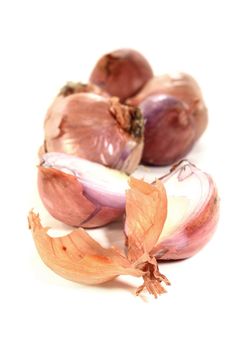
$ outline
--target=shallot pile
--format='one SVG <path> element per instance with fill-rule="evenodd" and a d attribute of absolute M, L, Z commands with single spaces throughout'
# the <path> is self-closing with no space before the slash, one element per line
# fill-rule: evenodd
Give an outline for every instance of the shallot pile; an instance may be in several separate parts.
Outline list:
<path fill-rule="evenodd" d="M 170 284 L 169 280 L 159 272 L 158 261 L 184 259 L 196 254 L 209 240 L 213 234 L 217 224 L 219 215 L 219 198 L 216 186 L 211 176 L 190 163 L 187 159 L 183 160 L 207 127 L 208 115 L 201 91 L 197 83 L 190 75 L 183 73 L 172 75 L 155 76 L 149 63 L 139 52 L 128 49 L 122 49 L 107 54 L 100 58 L 93 69 L 88 83 L 67 83 L 60 91 L 47 111 L 44 123 L 44 141 L 39 150 L 38 189 L 42 202 L 52 216 L 64 223 L 75 227 L 71 233 L 65 236 L 55 238 L 48 235 L 48 228 L 42 226 L 39 215 L 31 211 L 28 216 L 29 224 L 39 254 L 46 265 L 62 277 L 79 283 L 90 284 L 100 284 L 113 279 L 120 275 L 130 275 L 144 279 L 143 283 L 136 291 L 137 295 L 146 290 L 155 297 L 165 292 L 165 286 Z M 104 248 L 87 233 L 83 228 L 94 228 L 109 224 L 116 220 L 123 220 L 124 226 L 125 251 L 120 251 L 116 247 Z M 132 174 L 140 163 L 153 166 L 172 165 L 170 172 L 151 183 L 135 178 Z"/>

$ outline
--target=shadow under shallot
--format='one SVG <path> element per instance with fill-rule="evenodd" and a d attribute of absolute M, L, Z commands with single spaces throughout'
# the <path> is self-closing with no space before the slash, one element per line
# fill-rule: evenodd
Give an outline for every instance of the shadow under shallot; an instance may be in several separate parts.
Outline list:
<path fill-rule="evenodd" d="M 136 295 L 137 286 L 136 286 L 125 281 L 120 280 L 118 279 L 114 279 L 116 280 L 109 281 L 97 286 L 94 287 L 112 290 L 122 290 L 129 293 L 136 298 L 138 298 L 142 301 L 146 303 L 149 303 L 150 296 L 145 292 L 138 295 Z M 138 284 L 139 286 L 141 282 L 139 278 L 138 282 L 140 283 Z"/>
<path fill-rule="evenodd" d="M 119 289 L 123 290 L 123 289 L 130 292 L 130 293 L 135 294 L 136 287 L 131 284 L 127 282 L 116 279 L 115 280 L 109 281 L 102 284 L 98 286 L 99 288 L 110 289 Z"/>
<path fill-rule="evenodd" d="M 125 252 L 125 238 L 123 230 L 124 230 L 124 224 L 122 220 L 120 221 L 116 221 L 104 227 L 92 229 L 87 229 L 88 234 L 105 248 L 115 247 L 123 253 Z"/>

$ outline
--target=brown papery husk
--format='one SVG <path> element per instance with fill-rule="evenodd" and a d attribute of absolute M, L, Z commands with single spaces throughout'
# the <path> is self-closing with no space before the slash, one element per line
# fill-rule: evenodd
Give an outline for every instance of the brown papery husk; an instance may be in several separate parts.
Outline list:
<path fill-rule="evenodd" d="M 113 279 L 120 275 L 129 275 L 137 277 L 143 277 L 144 281 L 143 285 L 136 290 L 136 296 L 145 289 L 154 296 L 164 293 L 165 289 L 162 284 L 170 284 L 167 278 L 159 272 L 156 259 L 150 255 L 150 251 L 154 246 L 158 239 L 167 215 L 167 202 L 166 193 L 160 180 L 154 185 L 150 185 L 142 181 L 130 178 L 130 188 L 127 192 L 126 199 L 126 224 L 125 228 L 129 237 L 128 244 L 128 252 L 127 256 L 120 252 L 114 248 L 104 248 L 87 234 L 84 229 L 80 228 L 63 237 L 52 237 L 47 234 L 48 228 L 42 226 L 38 215 L 31 211 L 28 218 L 29 223 L 38 252 L 45 264 L 55 272 L 66 279 L 85 284 L 100 284 Z M 146 214 L 147 218 L 142 217 Z"/>
<path fill-rule="evenodd" d="M 145 272 L 144 277 L 143 275 L 144 282 L 142 286 L 138 288 L 136 293 L 139 294 L 145 289 L 151 294 L 156 296 L 163 293 L 167 290 L 161 285 L 162 282 L 169 286 L 170 283 L 166 277 L 160 273 L 156 259 L 151 253 L 158 240 L 163 228 L 167 215 L 167 198 L 165 189 L 161 181 L 158 179 L 154 185 L 149 184 L 143 181 L 131 177 L 129 182 L 130 188 L 126 193 L 126 213 L 125 230 L 127 237 L 128 259 Z"/>
<path fill-rule="evenodd" d="M 80 228 L 71 232 L 67 235 L 62 237 L 52 237 L 47 234 L 49 228 L 41 226 L 39 215 L 37 215 L 32 211 L 28 215 L 29 227 L 32 232 L 35 244 L 38 252 L 43 262 L 51 269 L 59 275 L 67 279 L 78 283 L 95 285 L 96 284 L 100 284 L 113 279 L 119 275 L 131 275 L 137 277 L 144 275 L 142 271 L 134 267 L 120 252 L 113 248 L 105 249 L 87 234 L 84 229 Z"/>

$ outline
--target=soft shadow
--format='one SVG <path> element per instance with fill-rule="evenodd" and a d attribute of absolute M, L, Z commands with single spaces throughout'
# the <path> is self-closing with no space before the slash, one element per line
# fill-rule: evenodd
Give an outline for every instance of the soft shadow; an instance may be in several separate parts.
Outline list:
<path fill-rule="evenodd" d="M 95 287 L 107 289 L 124 289 L 128 291 L 133 294 L 135 294 L 135 286 L 132 285 L 132 284 L 122 281 L 116 279 L 116 280 L 109 281 Z"/>
<path fill-rule="evenodd" d="M 138 298 L 142 301 L 146 303 L 149 303 L 150 296 L 142 293 L 137 296 L 136 293 L 137 287 L 136 287 L 129 283 L 122 281 L 116 279 L 108 282 L 106 282 L 98 286 L 95 287 L 99 288 L 110 289 L 118 290 L 118 289 L 127 291 L 128 292 L 136 298 Z"/>
<path fill-rule="evenodd" d="M 90 235 L 90 236 L 101 244 L 106 248 L 113 247 L 113 246 L 120 250 L 124 253 L 125 247 L 125 238 L 123 230 L 124 229 L 124 225 L 123 220 L 121 221 L 114 222 L 104 227 L 100 228 L 92 229 L 88 229 L 87 231 Z"/>
<path fill-rule="evenodd" d="M 174 264 L 174 265 L 178 264 L 177 265 L 181 263 L 186 260 L 188 259 L 186 258 L 182 258 L 184 259 L 174 260 L 157 260 L 159 265 L 169 265 Z"/>

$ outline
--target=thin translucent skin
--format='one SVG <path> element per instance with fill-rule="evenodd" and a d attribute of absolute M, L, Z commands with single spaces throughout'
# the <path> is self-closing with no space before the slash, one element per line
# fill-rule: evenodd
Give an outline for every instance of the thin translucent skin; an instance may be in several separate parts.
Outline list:
<path fill-rule="evenodd" d="M 122 102 L 137 93 L 153 75 L 153 71 L 148 62 L 139 52 L 128 49 L 121 49 L 107 54 L 100 58 L 93 70 L 89 81 L 99 86 L 110 94 L 110 95 L 119 97 Z"/>
<path fill-rule="evenodd" d="M 155 165 L 169 165 L 185 156 L 192 147 L 196 139 L 196 135 L 195 122 L 193 116 L 189 111 L 186 105 L 179 100 L 171 96 L 165 95 L 160 95 L 158 96 L 153 96 L 149 97 L 140 105 L 145 121 L 144 147 L 142 159 L 143 163 Z"/>
<path fill-rule="evenodd" d="M 100 284 L 113 279 L 119 275 L 133 275 L 131 276 L 139 277 L 143 275 L 143 271 L 137 269 L 129 262 L 125 256 L 113 248 L 104 248 L 94 240 L 88 234 L 83 228 L 79 228 L 62 237 L 52 237 L 48 235 L 48 228 L 41 225 L 39 216 L 30 211 L 28 219 L 36 247 L 41 258 L 46 265 L 57 274 L 69 280 L 80 283 L 92 285 Z"/>
<path fill-rule="evenodd" d="M 41 199 L 46 208 L 53 217 L 68 225 L 75 226 L 81 226 L 86 228 L 99 227 L 118 219 L 124 213 L 124 208 L 115 208 L 99 205 L 98 202 L 93 202 L 86 197 L 83 187 L 76 177 L 56 169 L 39 166 L 38 171 L 38 187 Z"/>
<path fill-rule="evenodd" d="M 133 171 L 140 161 L 143 145 L 143 139 L 137 140 L 131 136 L 128 132 L 124 131 L 111 113 L 110 108 L 110 103 L 108 98 L 99 96 L 91 93 L 81 93 L 71 95 L 65 98 L 58 99 L 49 110 L 45 122 L 45 144 L 47 152 L 63 152 L 83 158 L 114 168 L 123 170 L 129 173 Z"/>

